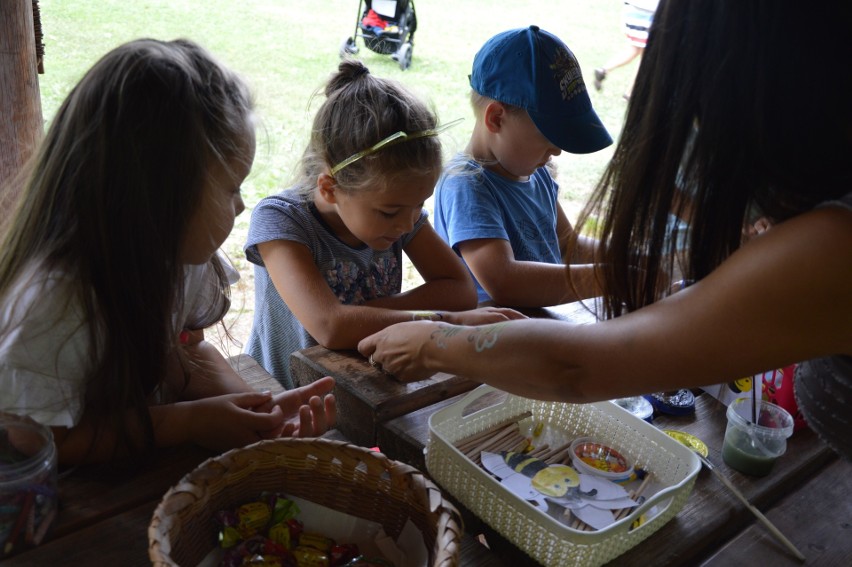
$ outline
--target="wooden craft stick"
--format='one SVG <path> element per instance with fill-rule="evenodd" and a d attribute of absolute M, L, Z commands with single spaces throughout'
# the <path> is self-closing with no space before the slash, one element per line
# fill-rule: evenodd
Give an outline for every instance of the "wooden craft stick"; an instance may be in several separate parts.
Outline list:
<path fill-rule="evenodd" d="M 746 498 L 722 473 L 718 471 L 708 459 L 696 451 L 698 457 L 705 466 L 712 472 L 714 476 L 724 484 L 774 536 L 792 553 L 801 561 L 805 561 L 806 557 L 800 552 L 790 540 L 786 538 L 770 520 L 764 516 L 762 512 L 750 503 Z"/>
<path fill-rule="evenodd" d="M 27 492 L 24 497 L 22 506 L 19 510 L 18 515 L 13 525 L 9 536 L 4 544 L 3 553 L 7 555 L 11 553 L 14 549 L 16 541 L 20 533 L 25 527 L 30 510 L 34 506 L 35 496 L 33 492 Z"/>
<path fill-rule="evenodd" d="M 513 451 L 515 447 L 519 445 L 528 443 L 527 439 L 519 433 L 515 433 L 515 434 L 507 438 L 501 443 L 497 446 L 493 448 L 494 450 L 493 452 L 509 451 Z"/>
<path fill-rule="evenodd" d="M 461 452 L 467 453 L 476 448 L 481 446 L 486 442 L 498 436 L 507 432 L 516 432 L 520 430 L 517 424 L 509 424 L 502 429 L 492 432 L 488 435 L 477 438 L 458 447 Z"/>
<path fill-rule="evenodd" d="M 489 447 L 487 451 L 500 454 L 503 451 L 509 451 L 515 446 L 528 442 L 526 438 L 519 433 L 516 432 L 496 445 Z M 468 457 L 477 464 L 481 464 L 481 451 L 474 454 L 472 454 Z"/>
<path fill-rule="evenodd" d="M 486 440 L 466 453 L 469 458 L 474 455 L 478 455 L 483 451 L 485 451 L 493 447 L 506 437 L 514 433 L 513 428 L 507 428 L 491 438 Z"/>
<path fill-rule="evenodd" d="M 570 449 L 571 441 L 568 441 L 560 445 L 552 448 L 544 455 L 540 457 L 543 460 L 547 461 L 558 454 L 566 450 L 566 449 Z"/>
<path fill-rule="evenodd" d="M 519 431 L 519 426 L 516 422 L 515 423 L 507 424 L 503 427 L 494 431 L 490 431 L 486 434 L 478 435 L 467 440 L 458 446 L 460 451 L 465 452 L 481 444 L 485 440 L 490 439 L 497 435 L 506 431 Z"/>
<path fill-rule="evenodd" d="M 544 460 L 549 464 L 568 464 L 568 457 L 570 453 L 570 446 L 558 452 Z"/>
<path fill-rule="evenodd" d="M 635 500 L 640 497 L 647 486 L 652 475 L 650 472 L 647 472 L 645 477 L 637 489 L 633 490 L 628 494 L 630 498 Z M 614 511 L 615 515 L 614 519 L 618 520 L 630 514 L 637 506 L 630 507 L 621 509 Z"/>
<path fill-rule="evenodd" d="M 544 444 L 534 449 L 528 455 L 533 458 L 541 459 L 541 455 L 546 454 L 549 450 L 549 444 Z"/>
<path fill-rule="evenodd" d="M 480 432 L 466 438 L 459 440 L 455 444 L 458 449 L 459 444 L 466 443 L 471 440 L 479 439 L 510 424 L 514 423 L 516 424 L 522 420 L 532 416 L 532 412 L 526 411 L 518 415 L 493 425 Z"/>
<path fill-rule="evenodd" d="M 52 507 L 48 513 L 44 517 L 36 530 L 33 538 L 33 542 L 35 545 L 39 545 L 46 534 L 48 529 L 56 517 L 57 511 L 56 507 Z"/>
<path fill-rule="evenodd" d="M 512 451 L 517 452 L 523 452 L 530 444 L 528 439 L 524 437 L 521 437 L 517 444 L 511 448 Z"/>
<path fill-rule="evenodd" d="M 482 464 L 481 460 L 482 450 L 474 449 L 466 456 L 476 464 L 480 465 Z M 483 450 L 494 453 L 500 452 L 494 447 L 488 447 Z"/>
<path fill-rule="evenodd" d="M 548 459 L 546 463 L 553 465 L 571 465 L 571 446 L 557 453 Z"/>
<path fill-rule="evenodd" d="M 647 472 L 646 471 L 646 475 L 639 487 L 636 489 L 634 498 L 640 497 L 649 483 L 653 473 Z"/>

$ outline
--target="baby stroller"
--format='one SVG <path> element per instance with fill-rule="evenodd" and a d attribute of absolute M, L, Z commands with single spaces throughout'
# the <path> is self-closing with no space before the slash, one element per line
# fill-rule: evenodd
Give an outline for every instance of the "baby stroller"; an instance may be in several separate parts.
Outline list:
<path fill-rule="evenodd" d="M 346 39 L 340 49 L 340 58 L 358 53 L 356 38 L 361 37 L 366 47 L 377 53 L 385 55 L 390 54 L 403 71 L 411 65 L 414 32 L 417 26 L 413 0 L 359 0 L 358 15 L 354 35 Z"/>

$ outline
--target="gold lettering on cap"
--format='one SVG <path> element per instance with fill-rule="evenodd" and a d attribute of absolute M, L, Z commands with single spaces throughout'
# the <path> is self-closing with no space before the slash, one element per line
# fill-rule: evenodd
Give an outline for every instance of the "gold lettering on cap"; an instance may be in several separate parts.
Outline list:
<path fill-rule="evenodd" d="M 574 57 L 562 47 L 556 49 L 555 58 L 555 62 L 549 66 L 554 71 L 554 77 L 559 85 L 561 96 L 567 102 L 582 93 L 586 91 L 586 88 L 579 65 Z"/>

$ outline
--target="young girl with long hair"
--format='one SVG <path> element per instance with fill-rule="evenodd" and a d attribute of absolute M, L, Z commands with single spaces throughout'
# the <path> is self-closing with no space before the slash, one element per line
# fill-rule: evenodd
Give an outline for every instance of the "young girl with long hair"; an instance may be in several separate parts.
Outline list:
<path fill-rule="evenodd" d="M 415 319 L 428 319 L 471 324 L 494 322 L 523 316 L 513 310 L 490 308 L 476 310 L 477 300 L 473 282 L 466 268 L 429 225 L 423 203 L 432 195 L 442 164 L 437 118 L 426 105 L 399 83 L 372 75 L 361 62 L 345 59 L 325 87 L 326 98 L 314 117 L 310 141 L 302 158 L 298 178 L 293 187 L 261 201 L 253 211 L 246 249 L 247 258 L 255 264 L 256 309 L 247 351 L 287 387 L 293 386 L 289 370 L 290 353 L 318 343 L 332 349 L 354 349 L 360 339 L 393 323 Z M 405 251 L 425 283 L 402 293 L 402 255 Z"/>
<path fill-rule="evenodd" d="M 118 46 L 95 64 L 74 88 L 59 109 L 25 176 L 19 202 L 3 229 L 0 260 L 0 410 L 29 417 L 53 429 L 61 463 L 119 460 L 142 454 L 148 448 L 193 442 L 217 451 L 284 434 L 311 435 L 322 433 L 334 420 L 333 381 L 327 378 L 305 389 L 276 396 L 254 392 L 203 337 L 203 330 L 221 320 L 229 306 L 228 288 L 236 272 L 218 251 L 244 206 L 239 189 L 252 164 L 255 148 L 252 101 L 244 82 L 196 44 L 185 40 L 166 42 L 144 39 Z"/>

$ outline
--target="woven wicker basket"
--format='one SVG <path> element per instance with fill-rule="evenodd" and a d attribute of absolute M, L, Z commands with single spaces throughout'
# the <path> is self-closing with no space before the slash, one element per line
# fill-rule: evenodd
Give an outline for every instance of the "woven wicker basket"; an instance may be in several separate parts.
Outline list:
<path fill-rule="evenodd" d="M 537 401 L 506 394 L 504 400 L 490 407 L 469 414 L 465 411 L 496 391 L 493 387 L 483 385 L 467 394 L 463 399 L 434 413 L 429 420 L 430 438 L 426 454 L 426 467 L 431 477 L 468 509 L 542 565 L 560 567 L 572 565 L 592 567 L 611 561 L 655 532 L 680 511 L 691 492 L 701 466 L 694 452 L 651 425 L 610 402 L 575 404 Z M 577 531 L 542 513 L 515 495 L 456 448 L 454 442 L 529 410 L 533 422 L 541 422 L 571 438 L 591 436 L 617 449 L 654 475 L 661 487 L 633 512 L 609 527 L 591 532 Z M 659 508 L 659 513 L 637 528 L 632 529 L 632 522 L 653 507 Z"/>
<path fill-rule="evenodd" d="M 214 520 L 215 512 L 250 500 L 263 491 L 277 491 L 314 502 L 332 509 L 381 524 L 388 535 L 398 537 L 408 519 L 419 529 L 429 553 L 430 566 L 457 566 L 462 530 L 461 518 L 453 505 L 444 499 L 439 488 L 415 468 L 389 459 L 382 454 L 344 442 L 322 439 L 276 439 L 233 450 L 204 462 L 168 491 L 155 511 L 148 529 L 150 559 L 155 566 L 196 566 L 217 544 L 217 526 Z"/>

